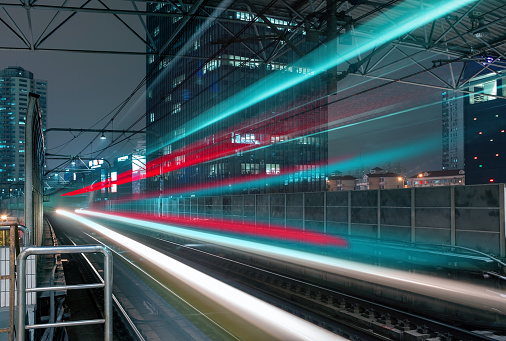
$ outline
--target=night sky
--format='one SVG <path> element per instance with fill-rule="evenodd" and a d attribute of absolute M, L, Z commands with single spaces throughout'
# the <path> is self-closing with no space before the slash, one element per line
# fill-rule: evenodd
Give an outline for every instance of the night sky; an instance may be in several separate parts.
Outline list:
<path fill-rule="evenodd" d="M 34 73 L 34 78 L 48 80 L 48 127 L 77 128 L 90 128 L 102 118 L 108 117 L 94 127 L 101 129 L 112 115 L 107 115 L 130 94 L 144 77 L 145 71 L 145 58 L 137 56 L 118 56 L 47 52 L 25 53 L 1 51 L 3 67 L 18 65 Z M 393 117 L 330 132 L 329 157 L 365 153 L 424 138 L 435 131 L 441 135 L 441 102 L 430 107 L 416 110 Z M 392 85 L 381 89 L 372 91 L 335 104 L 330 106 L 329 117 L 331 121 L 336 112 L 358 113 L 391 105 L 400 110 L 428 103 L 440 101 L 441 90 L 409 86 Z M 47 151 L 51 153 L 73 155 L 80 152 L 96 134 L 88 132 L 75 140 L 70 132 L 49 132 L 47 138 Z M 114 121 L 114 129 L 127 129 L 130 124 L 145 113 L 144 95 L 144 87 Z M 429 154 L 401 161 L 401 165 L 407 169 L 408 174 L 424 170 L 435 170 L 441 168 L 441 153 L 440 149 Z M 136 142 L 135 138 L 130 141 L 121 143 L 102 155 L 104 157 L 117 157 L 132 150 Z M 345 88 L 363 78 L 351 76 L 340 84 L 340 89 Z M 110 133 L 106 142 L 98 139 L 93 143 L 93 152 L 104 147 L 110 142 Z M 88 147 L 81 155 L 88 158 L 91 151 Z M 384 166 L 370 164 L 364 159 L 364 167 Z M 143 129 L 144 119 L 135 129 Z M 113 129 L 110 124 L 106 129 Z M 385 162 L 399 161 L 394 159 Z"/>
<path fill-rule="evenodd" d="M 130 95 L 145 75 L 145 56 L 139 56 L 73 53 L 67 52 L 22 52 L 0 51 L 0 68 L 11 66 L 20 66 L 34 73 L 34 78 L 48 80 L 48 128 L 91 128 L 102 129 L 110 118 L 111 111 Z M 441 90 L 404 85 L 400 86 L 393 85 L 339 102 L 330 106 L 329 115 L 330 121 L 340 112 L 358 113 L 383 107 L 390 107 L 385 113 L 433 102 L 438 104 L 397 116 L 336 131 L 329 134 L 329 157 L 348 155 L 358 155 L 420 140 L 429 135 L 441 134 L 441 107 L 440 100 Z M 136 51 L 144 50 L 143 43 L 107 16 L 80 15 L 78 19 L 69 21 L 66 28 L 46 42 L 44 47 L 87 48 L 97 48 Z M 97 133 L 87 133 L 75 139 L 70 132 L 49 132 L 46 143 L 48 153 L 75 155 L 79 153 L 84 157 L 108 145 L 112 139 L 109 133 L 107 141 L 96 139 L 91 148 L 83 149 Z M 127 129 L 129 125 L 145 113 L 145 91 L 143 87 L 107 129 Z M 402 166 L 406 168 L 408 175 L 423 170 L 441 169 L 441 148 L 420 155 L 415 155 L 408 160 L 400 160 Z M 128 153 L 135 147 L 137 140 L 145 137 L 141 135 L 131 140 L 120 143 L 99 156 L 111 159 Z M 375 86 L 381 83 L 368 81 L 365 85 L 348 89 L 332 99 L 348 95 L 356 91 Z M 345 89 L 365 79 L 351 75 L 339 84 L 339 89 Z M 383 165 L 369 164 L 365 158 L 362 165 L 366 168 Z M 60 162 L 48 161 L 49 169 Z M 144 120 L 134 128 L 143 129 Z M 399 161 L 392 157 L 388 162 Z"/>

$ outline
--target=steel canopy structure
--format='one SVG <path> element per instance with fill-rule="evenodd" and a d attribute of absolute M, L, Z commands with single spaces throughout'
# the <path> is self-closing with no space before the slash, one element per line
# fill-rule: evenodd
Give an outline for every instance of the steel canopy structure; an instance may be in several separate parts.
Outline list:
<path fill-rule="evenodd" d="M 214 44 L 243 44 L 251 53 L 251 57 L 261 63 L 271 63 L 291 49 L 302 56 L 297 46 L 307 40 L 324 44 L 328 37 L 343 37 L 339 44 L 353 45 L 371 38 L 384 24 L 395 28 L 396 22 L 386 13 L 392 9 L 409 12 L 437 5 L 441 2 L 422 0 L 354 0 L 340 1 L 286 0 L 194 1 L 190 2 L 176 1 L 117 0 L 113 1 L 92 0 L 76 2 L 63 1 L 60 5 L 50 0 L 0 1 L 0 50 L 52 51 L 109 54 L 150 55 L 157 57 L 162 62 L 178 54 L 173 49 L 178 39 L 178 34 L 186 29 L 196 18 L 217 21 L 225 28 L 229 22 L 249 21 L 251 25 L 269 26 L 273 34 L 252 36 L 230 31 L 230 37 L 215 39 Z M 436 69 L 457 63 L 478 62 L 486 69 L 498 73 L 505 68 L 506 42 L 506 4 L 500 0 L 476 0 L 458 10 L 419 27 L 370 52 L 347 61 L 347 65 L 336 70 L 338 80 L 350 74 L 369 77 L 389 82 L 401 82 L 444 89 L 464 90 L 470 79 L 464 79 L 461 67 L 454 66 L 451 72 L 453 79 L 449 80 L 439 76 Z M 155 47 L 153 35 L 146 29 L 146 16 L 158 16 L 179 22 L 178 29 L 160 50 Z M 86 29 L 75 31 L 73 24 L 92 25 L 97 16 L 108 16 L 106 20 L 119 29 L 104 33 L 104 37 L 108 37 L 108 45 L 105 49 L 96 36 L 89 36 Z M 130 50 L 115 47 L 116 35 L 120 28 L 129 32 L 136 45 Z M 419 71 L 385 76 L 385 71 L 405 63 L 417 65 Z M 220 14 L 226 8 L 245 14 L 240 17 L 232 18 Z M 153 12 L 145 10 L 147 3 L 156 4 L 158 10 Z M 421 81 L 418 76 L 421 72 L 431 75 L 430 80 Z M 178 10 L 169 12 L 163 6 L 170 6 Z M 190 55 L 184 54 L 178 57 L 195 58 Z M 209 56 L 205 62 L 210 62 L 214 56 Z M 254 41 L 261 44 L 247 44 Z"/>

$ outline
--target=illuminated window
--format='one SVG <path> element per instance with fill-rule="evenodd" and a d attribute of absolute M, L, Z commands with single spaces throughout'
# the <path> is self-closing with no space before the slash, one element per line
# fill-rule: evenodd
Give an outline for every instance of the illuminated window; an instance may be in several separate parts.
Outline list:
<path fill-rule="evenodd" d="M 173 114 L 176 113 L 182 112 L 181 111 L 181 103 L 176 103 L 175 105 L 174 103 L 173 110 Z"/>
<path fill-rule="evenodd" d="M 280 165 L 278 164 L 266 164 L 266 174 L 279 174 L 280 172 Z"/>
<path fill-rule="evenodd" d="M 185 74 L 181 75 L 173 79 L 173 87 L 175 87 L 181 83 L 182 83 L 185 78 Z"/>
<path fill-rule="evenodd" d="M 155 118 L 155 114 L 154 113 L 150 113 L 150 122 L 154 122 Z"/>
<path fill-rule="evenodd" d="M 495 95 L 497 95 L 497 80 L 486 82 L 479 84 L 474 85 L 469 87 L 469 90 L 474 93 L 470 94 L 469 97 L 470 104 L 472 104 L 484 102 L 494 100 L 496 99 Z"/>

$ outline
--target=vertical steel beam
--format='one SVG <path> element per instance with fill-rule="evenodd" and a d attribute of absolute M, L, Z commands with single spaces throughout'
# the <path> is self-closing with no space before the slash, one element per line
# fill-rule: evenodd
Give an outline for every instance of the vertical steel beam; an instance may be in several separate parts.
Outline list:
<path fill-rule="evenodd" d="M 505 234 L 506 228 L 506 189 L 505 184 L 500 184 L 499 187 L 499 193 L 500 215 L 500 257 L 506 257 L 506 232 Z"/>
<path fill-rule="evenodd" d="M 34 159 L 33 136 L 34 124 L 33 126 L 34 115 L 34 111 L 36 107 L 36 100 L 38 99 L 30 94 L 26 117 L 25 128 L 25 177 L 24 200 L 24 207 L 25 225 L 30 232 L 30 234 L 33 240 L 28 241 L 32 245 L 35 238 L 34 229 L 34 215 L 33 192 Z"/>
<path fill-rule="evenodd" d="M 306 226 L 305 211 L 305 192 L 303 192 L 302 195 L 302 228 L 304 231 Z"/>
<path fill-rule="evenodd" d="M 416 216 L 415 197 L 415 188 L 411 188 L 411 234 L 411 242 L 414 243 L 416 239 L 416 231 L 415 220 Z"/>
<path fill-rule="evenodd" d="M 348 209 L 347 213 L 348 217 L 348 235 L 351 235 L 351 195 L 352 191 L 348 191 Z"/>
<path fill-rule="evenodd" d="M 327 191 L 326 191 L 322 193 L 324 193 L 323 212 L 323 231 L 326 235 L 327 231 Z"/>
<path fill-rule="evenodd" d="M 380 239 L 381 239 L 381 191 L 379 188 L 377 191 L 377 238 Z"/>
<path fill-rule="evenodd" d="M 455 187 L 451 185 L 450 190 L 450 194 L 451 206 L 450 210 L 451 218 L 451 224 L 450 228 L 451 236 L 451 245 L 454 246 L 456 245 L 456 217 L 455 196 Z"/>

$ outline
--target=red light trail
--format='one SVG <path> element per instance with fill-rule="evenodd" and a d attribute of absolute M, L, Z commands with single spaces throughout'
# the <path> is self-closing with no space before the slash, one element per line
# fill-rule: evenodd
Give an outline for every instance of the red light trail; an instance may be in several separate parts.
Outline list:
<path fill-rule="evenodd" d="M 291 241 L 296 242 L 327 246 L 331 246 L 348 247 L 347 241 L 339 237 L 316 232 L 300 230 L 300 229 L 275 225 L 268 225 L 264 224 L 234 221 L 234 220 L 206 218 L 204 219 L 194 218 L 185 218 L 173 216 L 155 216 L 143 213 L 119 212 L 115 210 L 115 213 L 107 212 L 102 212 L 114 216 L 149 221 L 160 223 L 173 224 L 201 230 L 231 233 L 256 237 Z"/>

